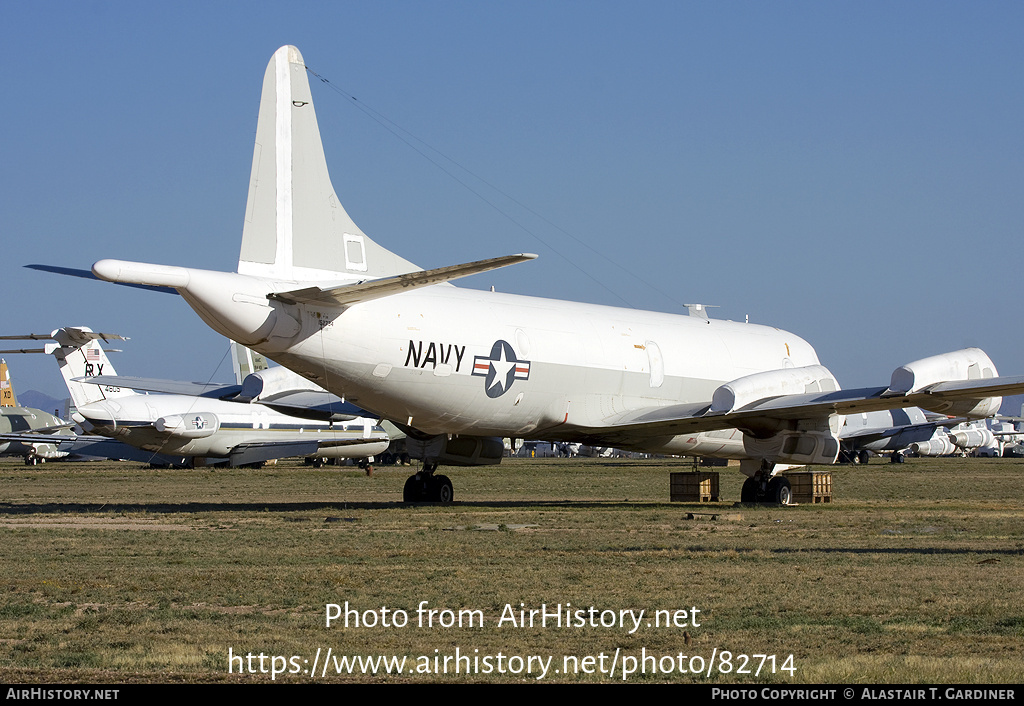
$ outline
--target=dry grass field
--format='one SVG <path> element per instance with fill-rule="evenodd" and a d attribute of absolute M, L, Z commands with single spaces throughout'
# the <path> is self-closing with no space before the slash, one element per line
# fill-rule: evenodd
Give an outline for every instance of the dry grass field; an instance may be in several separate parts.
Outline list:
<path fill-rule="evenodd" d="M 708 506 L 668 502 L 669 470 L 689 470 L 683 461 L 510 460 L 495 468 L 452 470 L 456 502 L 448 507 L 398 503 L 408 469 L 379 469 L 369 478 L 355 470 L 283 464 L 259 470 L 153 470 L 126 463 L 50 464 L 30 469 L 12 461 L 0 464 L 0 680 L 7 682 L 225 682 L 280 681 L 439 682 L 863 682 L 1024 682 L 1024 462 L 1007 459 L 925 459 L 833 468 L 834 503 L 782 508 L 734 507 L 742 478 L 736 469 L 721 469 L 724 502 Z M 519 608 L 539 610 L 582 609 L 578 624 L 519 625 Z M 326 626 L 327 605 L 347 603 L 359 612 L 360 627 L 341 618 Z M 349 656 L 406 659 L 396 675 L 393 662 L 349 662 Z"/>

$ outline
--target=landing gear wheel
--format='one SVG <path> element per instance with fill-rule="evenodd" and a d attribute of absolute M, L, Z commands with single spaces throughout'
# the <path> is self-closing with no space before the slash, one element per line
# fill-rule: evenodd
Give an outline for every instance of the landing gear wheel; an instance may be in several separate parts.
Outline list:
<path fill-rule="evenodd" d="M 752 504 L 757 502 L 758 481 L 752 477 L 748 477 L 743 484 L 741 491 L 741 503 L 748 504 Z"/>
<path fill-rule="evenodd" d="M 403 501 L 407 503 L 421 502 L 425 499 L 426 491 L 424 479 L 420 477 L 420 474 L 414 474 L 406 480 L 403 490 Z"/>
<path fill-rule="evenodd" d="M 403 491 L 403 501 L 408 503 L 423 502 L 435 502 L 443 504 L 451 503 L 454 497 L 453 484 L 447 476 L 441 475 L 434 475 L 432 469 L 419 472 L 409 477 L 406 482 Z"/>
<path fill-rule="evenodd" d="M 858 456 L 859 462 L 862 464 L 868 464 L 870 457 L 870 453 L 866 450 L 862 450 Z"/>
<path fill-rule="evenodd" d="M 431 500 L 444 504 L 450 504 L 453 500 L 453 484 L 447 476 L 441 475 L 432 478 L 431 487 Z"/>
<path fill-rule="evenodd" d="M 790 483 L 785 477 L 776 476 L 769 481 L 767 488 L 767 492 L 766 501 L 782 505 L 787 505 L 791 503 L 792 497 L 792 492 Z"/>

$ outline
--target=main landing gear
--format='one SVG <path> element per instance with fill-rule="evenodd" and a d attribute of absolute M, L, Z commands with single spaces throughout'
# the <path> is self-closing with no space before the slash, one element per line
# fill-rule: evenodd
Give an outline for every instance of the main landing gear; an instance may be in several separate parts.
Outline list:
<path fill-rule="evenodd" d="M 837 459 L 837 463 L 846 464 L 867 464 L 870 459 L 870 453 L 866 450 L 860 450 L 859 452 L 852 450 L 841 450 Z"/>
<path fill-rule="evenodd" d="M 451 481 L 447 476 L 434 474 L 437 468 L 437 463 L 424 463 L 421 470 L 407 479 L 403 492 L 403 502 L 436 502 L 444 504 L 452 503 L 453 498 L 453 486 Z"/>
<path fill-rule="evenodd" d="M 741 488 L 741 503 L 748 504 L 768 504 L 789 505 L 792 500 L 792 490 L 789 480 L 782 476 L 777 475 L 773 477 L 770 475 L 772 466 L 767 466 L 758 471 L 753 477 L 748 477 Z"/>

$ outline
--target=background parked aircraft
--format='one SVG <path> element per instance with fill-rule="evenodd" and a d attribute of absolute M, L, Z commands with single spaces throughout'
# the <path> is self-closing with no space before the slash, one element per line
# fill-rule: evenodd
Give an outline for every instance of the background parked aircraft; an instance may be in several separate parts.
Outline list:
<path fill-rule="evenodd" d="M 997 418 L 989 418 L 970 422 L 964 422 L 949 430 L 950 440 L 955 447 L 970 455 L 992 457 L 1002 456 L 1006 446 L 1016 444 L 1021 438 L 1021 433 L 1016 430 L 1011 422 L 1005 419 Z"/>
<path fill-rule="evenodd" d="M 6 361 L 0 358 L 0 434 L 19 433 L 37 433 L 47 430 L 55 432 L 67 428 L 67 424 L 55 415 L 36 409 L 19 406 Z M 58 450 L 56 443 L 42 440 L 34 441 L 0 440 L 0 456 L 20 456 L 24 458 L 27 465 L 33 465 L 47 459 L 56 459 L 67 454 Z"/>
<path fill-rule="evenodd" d="M 41 349 L 55 357 L 76 408 L 73 418 L 88 432 L 113 438 L 153 453 L 224 461 L 233 466 L 246 465 L 289 456 L 366 459 L 388 448 L 388 436 L 374 421 L 342 410 L 330 411 L 332 399 L 321 390 L 319 404 L 308 404 L 303 417 L 281 413 L 277 407 L 298 408 L 298 401 L 312 402 L 310 384 L 302 379 L 298 389 L 287 387 L 297 379 L 293 373 L 277 368 L 249 374 L 240 386 L 206 385 L 195 383 L 167 383 L 178 386 L 177 394 L 139 394 L 132 391 L 132 380 L 117 376 L 98 340 L 123 339 L 118 335 L 93 332 L 85 327 L 64 327 L 45 335 L 30 335 L 23 338 L 51 338 L 57 342 Z M 227 391 L 238 401 L 228 401 L 218 398 Z M 253 391 L 247 398 L 238 397 L 245 390 Z M 268 405 L 252 400 L 267 397 Z M 179 394 L 184 390 L 203 394 Z"/>
<path fill-rule="evenodd" d="M 840 434 L 842 445 L 841 460 L 866 463 L 871 452 L 878 454 L 887 453 L 893 454 L 893 460 L 901 460 L 899 453 L 910 448 L 921 455 L 946 455 L 956 450 L 948 436 L 947 428 L 959 424 L 964 418 L 949 418 L 942 415 L 929 415 L 917 406 L 903 409 L 881 410 L 846 416 Z"/>

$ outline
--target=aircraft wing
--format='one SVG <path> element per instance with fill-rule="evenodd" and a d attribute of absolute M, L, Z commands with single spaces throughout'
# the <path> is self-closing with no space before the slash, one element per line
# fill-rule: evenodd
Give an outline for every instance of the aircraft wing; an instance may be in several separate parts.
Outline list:
<path fill-rule="evenodd" d="M 342 401 L 339 397 L 325 391 L 300 390 L 286 392 L 259 399 L 257 403 L 262 404 L 283 414 L 309 419 L 343 421 L 363 417 L 377 418 L 376 416 L 350 403 Z"/>
<path fill-rule="evenodd" d="M 951 427 L 970 420 L 965 417 L 944 418 L 940 420 L 930 421 L 921 423 L 896 426 L 885 428 L 867 428 L 845 433 L 841 432 L 838 437 L 843 440 L 852 439 L 863 439 L 869 437 L 876 437 L 881 438 L 893 436 L 899 433 L 922 429 L 945 427 Z"/>
<path fill-rule="evenodd" d="M 45 443 L 52 444 L 66 442 L 74 442 L 84 438 L 80 435 L 74 434 L 61 434 L 55 433 L 51 434 L 36 432 L 26 432 L 22 433 L 14 432 L 8 433 L 0 433 L 0 441 L 15 441 L 25 443 Z"/>
<path fill-rule="evenodd" d="M 870 388 L 772 396 L 756 400 L 736 409 L 715 411 L 709 403 L 672 405 L 631 411 L 607 419 L 605 425 L 577 429 L 585 434 L 607 439 L 611 434 L 626 439 L 671 436 L 730 428 L 737 428 L 757 434 L 779 429 L 790 423 L 802 420 L 826 418 L 833 414 L 848 414 L 917 406 L 931 410 L 950 402 L 972 400 L 1024 392 L 1024 376 L 1016 376 L 936 383 L 916 392 L 896 394 L 891 388 Z"/>
<path fill-rule="evenodd" d="M 363 444 L 374 444 L 387 441 L 379 438 L 353 438 L 345 439 L 319 441 L 315 439 L 299 441 L 295 440 L 289 441 L 246 443 L 240 444 L 231 450 L 229 458 L 229 465 L 235 467 L 274 459 L 314 455 L 320 448 L 333 448 Z"/>
<path fill-rule="evenodd" d="M 886 428 L 869 428 L 848 432 L 841 431 L 838 437 L 842 440 L 847 440 L 858 439 L 862 440 L 869 439 L 874 440 L 893 436 L 903 432 L 908 432 L 919 429 L 935 428 L 939 425 L 929 422 L 925 423 L 901 426 L 894 426 Z"/>
<path fill-rule="evenodd" d="M 29 444 L 56 444 L 58 452 L 67 453 L 69 459 L 105 459 L 133 461 L 143 463 L 161 463 L 169 465 L 185 465 L 189 459 L 178 456 L 169 456 L 135 447 L 118 440 L 103 436 L 66 434 L 18 433 L 2 433 L 0 437 L 0 441 L 16 441 Z"/>
<path fill-rule="evenodd" d="M 187 465 L 191 459 L 181 456 L 170 456 L 142 449 L 108 437 L 94 436 L 83 436 L 74 441 L 61 442 L 58 446 L 58 451 L 67 453 L 70 458 L 77 458 L 82 460 L 99 459 L 105 459 L 129 461 L 150 464 L 181 466 Z"/>

